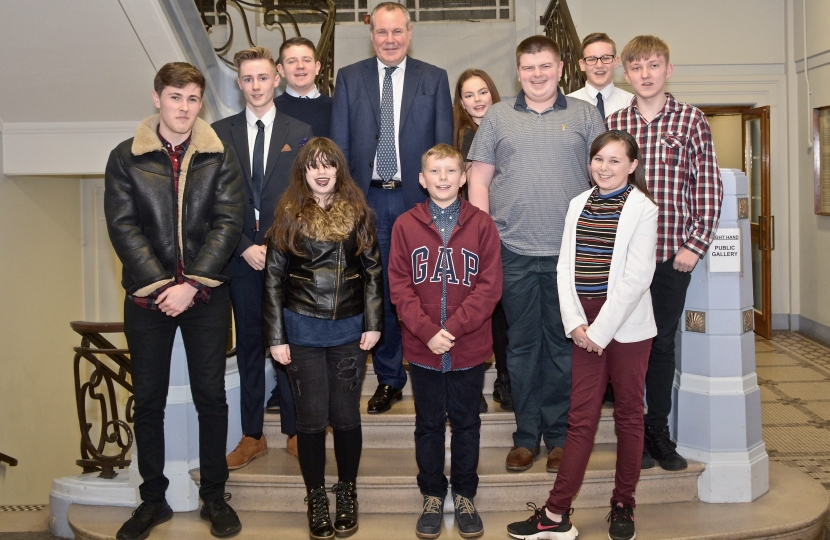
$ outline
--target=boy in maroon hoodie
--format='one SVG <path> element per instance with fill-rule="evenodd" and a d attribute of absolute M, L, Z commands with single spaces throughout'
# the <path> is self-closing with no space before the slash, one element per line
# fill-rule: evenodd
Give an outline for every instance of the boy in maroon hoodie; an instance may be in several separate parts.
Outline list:
<path fill-rule="evenodd" d="M 423 154 L 420 183 L 429 193 L 430 198 L 398 218 L 393 227 L 388 272 L 391 298 L 403 324 L 403 353 L 409 364 L 416 411 L 416 458 L 419 469 L 417 481 L 424 498 L 423 510 L 416 526 L 416 535 L 421 538 L 436 538 L 440 535 L 444 501 L 448 485 L 444 470 L 445 445 L 444 436 L 447 416 L 452 426 L 451 455 L 451 480 L 456 522 L 463 538 L 483 535 L 483 525 L 473 503 L 477 488 L 480 429 L 479 397 L 484 377 L 484 362 L 492 356 L 491 316 L 502 292 L 502 271 L 498 230 L 490 216 L 457 196 L 466 180 L 464 162 L 460 153 L 449 145 L 439 144 Z"/>

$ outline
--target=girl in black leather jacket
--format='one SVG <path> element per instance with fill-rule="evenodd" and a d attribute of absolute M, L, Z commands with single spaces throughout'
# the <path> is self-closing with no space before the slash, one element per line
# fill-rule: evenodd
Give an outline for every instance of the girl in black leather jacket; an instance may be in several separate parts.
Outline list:
<path fill-rule="evenodd" d="M 357 528 L 356 480 L 362 444 L 359 404 L 361 385 L 368 352 L 379 340 L 383 317 L 381 259 L 370 211 L 362 191 L 351 178 L 344 155 L 331 139 L 314 138 L 301 148 L 292 169 L 289 186 L 276 207 L 274 224 L 267 234 L 264 303 L 264 337 L 274 359 L 287 367 L 297 410 L 298 449 L 300 465 L 307 491 L 309 527 L 312 539 L 351 535 Z M 339 482 L 331 488 L 336 495 L 336 516 L 332 524 L 324 482 L 326 428 L 329 424 L 333 430 Z"/>

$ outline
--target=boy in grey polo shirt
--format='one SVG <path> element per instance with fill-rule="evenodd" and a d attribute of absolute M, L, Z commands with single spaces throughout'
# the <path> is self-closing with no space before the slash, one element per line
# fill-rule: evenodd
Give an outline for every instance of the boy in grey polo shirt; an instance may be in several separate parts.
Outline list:
<path fill-rule="evenodd" d="M 509 471 L 529 470 L 539 450 L 539 442 L 542 437 L 548 451 L 547 471 L 558 471 L 566 435 L 571 379 L 571 346 L 565 335 L 559 310 L 556 269 L 566 213 L 570 200 L 591 186 L 587 168 L 590 147 L 594 139 L 605 130 L 605 124 L 596 107 L 577 99 L 565 97 L 557 88 L 563 65 L 558 45 L 546 36 L 531 36 L 520 43 L 516 50 L 518 74 L 522 89 L 515 100 L 501 101 L 489 109 L 477 132 L 468 156 L 472 163 L 469 184 L 469 201 L 492 215 L 500 233 L 504 274 L 503 304 L 508 324 L 507 365 L 512 387 L 517 428 L 513 435 L 513 446 L 505 462 Z"/>

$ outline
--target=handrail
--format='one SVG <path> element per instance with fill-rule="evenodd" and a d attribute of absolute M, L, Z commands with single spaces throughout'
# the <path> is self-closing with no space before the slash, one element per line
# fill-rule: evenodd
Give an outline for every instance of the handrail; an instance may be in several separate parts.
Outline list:
<path fill-rule="evenodd" d="M 223 45 L 214 48 L 219 59 L 233 68 L 233 62 L 224 57 L 231 48 L 234 37 L 233 20 L 227 12 L 227 7 L 230 3 L 243 14 L 242 18 L 245 37 L 249 46 L 255 46 L 244 10 L 243 6 L 263 11 L 267 26 L 274 26 L 279 29 L 284 41 L 286 37 L 284 24 L 280 20 L 280 16 L 286 17 L 296 36 L 301 36 L 300 28 L 292 11 L 311 12 L 323 18 L 320 37 L 317 46 L 317 55 L 322 68 L 314 81 L 320 92 L 329 96 L 333 93 L 334 77 L 334 38 L 336 18 L 336 5 L 334 0 L 299 0 L 295 2 L 277 2 L 280 0 L 217 0 L 215 4 L 215 15 L 225 15 L 228 27 L 228 39 Z M 201 16 L 206 32 L 213 26 L 208 20 L 206 16 L 204 3 L 195 0 Z"/>
<path fill-rule="evenodd" d="M 579 68 L 579 60 L 581 56 L 581 42 L 576 31 L 566 0 L 551 0 L 544 15 L 540 17 L 540 23 L 544 28 L 545 34 L 552 39 L 559 45 L 564 66 L 560 84 L 564 92 L 569 93 L 584 87 L 586 81 L 585 74 Z"/>
<path fill-rule="evenodd" d="M 2 453 L 0 453 L 0 463 L 4 462 L 9 464 L 11 466 L 17 466 L 18 464 L 18 460 L 12 457 Z"/>

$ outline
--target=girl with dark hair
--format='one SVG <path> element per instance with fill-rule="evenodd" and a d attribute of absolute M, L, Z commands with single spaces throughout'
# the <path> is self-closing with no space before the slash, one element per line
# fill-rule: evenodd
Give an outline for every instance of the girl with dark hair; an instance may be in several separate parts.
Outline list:
<path fill-rule="evenodd" d="M 275 361 L 287 366 L 296 405 L 299 461 L 307 492 L 308 516 L 311 539 L 352 535 L 357 528 L 356 480 L 362 445 L 359 403 L 361 383 L 368 352 L 378 341 L 383 320 L 381 263 L 379 250 L 369 208 L 360 189 L 351 178 L 345 157 L 333 141 L 325 138 L 313 138 L 300 149 L 292 169 L 289 185 L 276 207 L 274 224 L 267 234 L 264 304 L 265 340 Z M 336 494 L 336 516 L 332 524 L 325 484 L 326 426 L 332 426 L 339 481 L 330 490 Z"/>
<path fill-rule="evenodd" d="M 559 299 L 564 329 L 573 342 L 571 403 L 564 452 L 556 480 L 545 506 L 537 508 L 530 502 L 534 513 L 527 521 L 510 524 L 507 531 L 515 538 L 554 538 L 565 540 L 576 538 L 577 530 L 569 520 L 572 500 L 581 487 L 599 420 L 606 383 L 610 377 L 615 396 L 614 412 L 617 437 L 616 478 L 611 503 L 609 538 L 613 540 L 630 540 L 636 537 L 633 518 L 634 492 L 640 473 L 644 435 L 643 418 L 645 379 L 652 339 L 657 334 L 649 289 L 656 265 L 657 220 L 658 208 L 646 187 L 637 144 L 629 134 L 621 131 L 609 131 L 596 138 L 591 147 L 589 171 L 595 186 L 571 200 L 566 218 L 557 273 Z"/>

